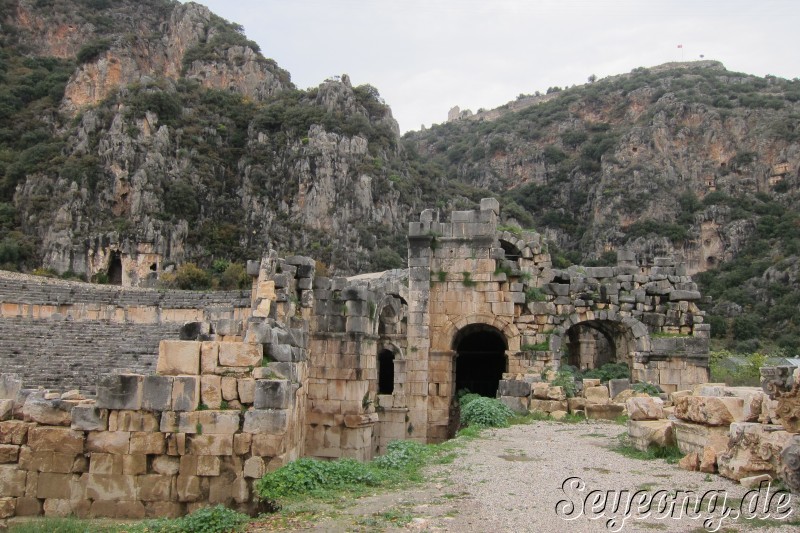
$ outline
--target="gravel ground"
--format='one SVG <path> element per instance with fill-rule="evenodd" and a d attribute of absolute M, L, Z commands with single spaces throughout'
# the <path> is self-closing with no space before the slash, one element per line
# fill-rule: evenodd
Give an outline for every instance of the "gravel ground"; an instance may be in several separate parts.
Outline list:
<path fill-rule="evenodd" d="M 747 489 L 722 477 L 683 470 L 662 460 L 642 460 L 629 458 L 610 450 L 626 428 L 612 423 L 573 423 L 537 422 L 532 424 L 485 431 L 480 438 L 468 441 L 451 464 L 431 466 L 427 473 L 429 481 L 420 487 L 363 498 L 336 516 L 320 521 L 309 529 L 317 531 L 390 531 L 516 532 L 687 531 L 738 531 L 767 529 L 772 533 L 800 532 L 800 508 L 795 497 L 790 498 L 791 515 L 781 520 L 759 513 L 756 520 L 735 517 Z M 703 518 L 690 518 L 676 503 L 674 512 L 658 517 L 636 518 L 633 513 L 621 523 L 608 523 L 609 518 L 625 516 L 623 510 L 614 511 L 610 503 L 591 520 L 580 509 L 591 512 L 593 499 L 585 506 L 586 494 L 600 490 L 605 500 L 608 490 L 613 495 L 625 490 L 630 494 L 639 490 L 652 496 L 658 491 L 694 491 L 697 495 L 719 490 L 719 504 L 725 494 L 730 514 L 723 518 L 722 504 L 715 512 L 701 511 Z M 567 521 L 555 511 L 561 500 L 574 503 L 574 519 Z M 565 479 L 577 477 L 585 484 L 562 490 Z M 562 514 L 570 509 L 561 504 Z M 711 520 L 704 528 L 704 518 Z"/>

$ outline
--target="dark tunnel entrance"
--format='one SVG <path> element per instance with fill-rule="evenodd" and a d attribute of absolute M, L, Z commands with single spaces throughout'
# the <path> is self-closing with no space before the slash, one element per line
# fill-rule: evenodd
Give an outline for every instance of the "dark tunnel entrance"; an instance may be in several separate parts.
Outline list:
<path fill-rule="evenodd" d="M 454 348 L 456 352 L 456 392 L 465 389 L 484 396 L 495 397 L 497 393 L 499 382 L 507 368 L 507 359 L 505 353 L 507 346 L 506 340 L 502 333 L 491 326 L 478 324 L 466 327 L 457 334 L 454 340 Z"/>

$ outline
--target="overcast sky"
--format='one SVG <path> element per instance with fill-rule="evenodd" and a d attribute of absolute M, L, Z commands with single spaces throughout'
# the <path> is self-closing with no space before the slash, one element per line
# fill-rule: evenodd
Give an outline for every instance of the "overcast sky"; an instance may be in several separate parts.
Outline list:
<path fill-rule="evenodd" d="M 527 0 L 202 0 L 214 13 L 244 26 L 248 37 L 259 43 L 262 53 L 289 71 L 298 88 L 313 87 L 332 75 L 349 74 L 353 85 L 374 84 L 389 105 L 403 132 L 445 121 L 451 106 L 473 109 L 497 107 L 523 93 L 544 92 L 549 86 L 583 84 L 591 73 L 601 78 L 667 62 L 704 58 L 721 60 L 728 69 L 760 75 L 771 74 L 787 78 L 800 77 L 800 1 L 796 0 Z"/>

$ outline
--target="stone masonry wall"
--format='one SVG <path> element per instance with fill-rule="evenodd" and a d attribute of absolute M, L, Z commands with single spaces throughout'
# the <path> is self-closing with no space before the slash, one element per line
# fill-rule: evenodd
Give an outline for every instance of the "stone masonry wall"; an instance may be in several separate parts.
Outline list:
<path fill-rule="evenodd" d="M 87 399 L 75 392 L 62 394 L 40 389 L 24 389 L 16 375 L 0 374 L 0 518 L 31 515 L 132 518 L 181 515 L 203 506 L 220 503 L 252 514 L 258 511 L 252 483 L 266 472 L 304 455 L 305 434 L 307 354 L 305 327 L 296 327 L 295 314 L 276 293 L 274 283 L 261 272 L 254 291 L 253 312 L 241 336 L 211 333 L 207 323 L 194 328 L 201 340 L 160 342 L 156 375 L 112 374 L 99 380 L 96 399 Z"/>

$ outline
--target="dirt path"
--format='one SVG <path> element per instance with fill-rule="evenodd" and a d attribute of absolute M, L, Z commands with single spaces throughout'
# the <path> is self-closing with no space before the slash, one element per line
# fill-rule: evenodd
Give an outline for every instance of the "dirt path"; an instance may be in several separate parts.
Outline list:
<path fill-rule="evenodd" d="M 629 458 L 611 450 L 625 427 L 609 423 L 568 424 L 551 422 L 536 423 L 483 432 L 482 437 L 466 442 L 454 462 L 427 468 L 427 483 L 413 488 L 362 498 L 338 508 L 330 506 L 311 523 L 288 523 L 286 529 L 297 531 L 350 531 L 559 532 L 644 531 L 738 531 L 767 529 L 775 533 L 800 531 L 800 497 L 789 497 L 791 513 L 778 521 L 774 506 L 780 501 L 774 496 L 772 514 L 765 514 L 762 507 L 767 493 L 761 490 L 756 519 L 735 518 L 747 489 L 720 476 L 684 471 L 662 460 L 642 460 Z M 668 504 L 660 513 L 653 504 L 649 518 L 635 517 L 636 502 L 625 520 L 625 504 L 637 490 L 640 497 L 659 498 Z M 715 493 L 718 505 L 693 514 L 694 498 L 688 512 L 680 506 L 684 492 L 676 499 L 669 491 L 691 491 L 709 502 Z M 622 502 L 615 512 L 614 501 Z M 754 493 L 744 500 L 752 503 Z"/>

